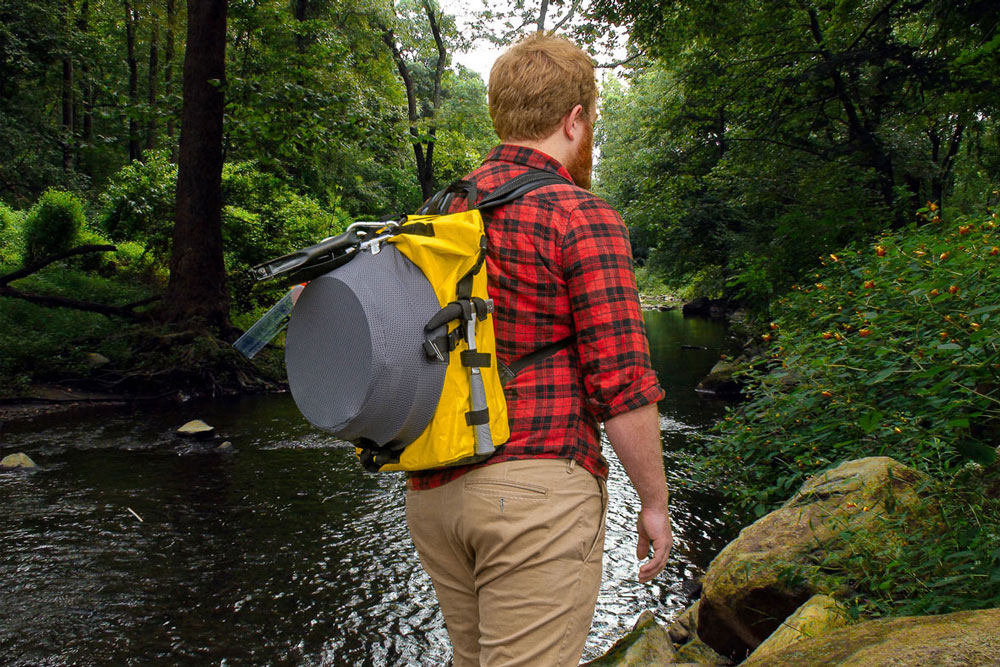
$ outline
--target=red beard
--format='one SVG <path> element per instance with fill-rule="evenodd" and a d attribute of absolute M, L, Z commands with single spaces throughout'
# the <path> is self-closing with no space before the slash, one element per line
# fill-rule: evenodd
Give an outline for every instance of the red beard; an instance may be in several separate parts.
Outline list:
<path fill-rule="evenodd" d="M 584 135 L 575 154 L 565 166 L 577 186 L 589 190 L 591 186 L 591 179 L 593 160 L 593 124 L 587 120 L 584 130 Z"/>

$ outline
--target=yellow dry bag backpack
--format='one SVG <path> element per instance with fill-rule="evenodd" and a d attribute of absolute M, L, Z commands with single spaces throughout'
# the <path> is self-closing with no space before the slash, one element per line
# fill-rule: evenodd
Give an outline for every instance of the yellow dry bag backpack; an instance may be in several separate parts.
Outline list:
<path fill-rule="evenodd" d="M 285 355 L 290 390 L 301 413 L 314 425 L 354 444 L 359 460 L 368 470 L 425 470 L 482 461 L 492 455 L 510 436 L 501 374 L 514 371 L 498 367 L 492 317 L 494 305 L 487 291 L 486 259 L 487 243 L 482 212 L 506 204 L 541 186 L 568 183 L 551 172 L 532 170 L 498 187 L 470 210 L 442 215 L 459 195 L 474 203 L 478 196 L 472 184 L 461 180 L 431 198 L 416 214 L 385 223 L 355 223 L 343 234 L 254 268 L 257 280 L 289 274 L 298 282 L 309 279 L 291 311 L 286 340 Z M 571 339 L 550 343 L 512 365 L 515 371 L 568 345 Z"/>

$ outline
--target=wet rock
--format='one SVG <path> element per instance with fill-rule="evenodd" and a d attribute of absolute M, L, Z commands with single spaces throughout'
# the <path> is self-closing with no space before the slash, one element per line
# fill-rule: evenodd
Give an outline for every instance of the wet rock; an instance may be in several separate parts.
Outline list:
<path fill-rule="evenodd" d="M 719 654 L 706 644 L 699 637 L 694 636 L 691 640 L 677 649 L 676 658 L 677 662 L 704 665 L 728 665 L 732 664 L 730 660 Z"/>
<path fill-rule="evenodd" d="M 725 299 L 710 299 L 706 297 L 700 297 L 684 305 L 682 310 L 684 317 L 693 316 L 715 319 L 724 319 L 734 310 L 729 301 Z"/>
<path fill-rule="evenodd" d="M 844 547 L 842 535 L 844 530 L 874 527 L 881 540 L 903 540 L 904 536 L 892 536 L 883 524 L 887 515 L 903 512 L 914 520 L 938 520 L 917 489 L 927 480 L 924 475 L 887 457 L 872 457 L 848 462 L 808 480 L 785 505 L 750 525 L 713 560 L 706 575 L 698 612 L 698 635 L 716 651 L 735 660 L 740 660 L 764 641 L 784 620 L 816 593 L 830 593 L 830 586 L 818 575 L 811 577 L 788 577 L 788 568 L 818 562 L 830 550 Z"/>
<path fill-rule="evenodd" d="M 192 420 L 179 427 L 176 432 L 180 435 L 188 437 L 202 438 L 211 436 L 214 432 L 215 428 L 200 420 Z"/>
<path fill-rule="evenodd" d="M 27 455 L 21 452 L 18 452 L 4 457 L 0 462 L 0 467 L 7 468 L 33 468 L 37 467 L 34 461 Z"/>
<path fill-rule="evenodd" d="M 968 611 L 938 616 L 908 617 L 870 621 L 838 629 L 818 637 L 803 640 L 781 650 L 758 658 L 753 656 L 743 663 L 743 667 L 795 666 L 799 667 L 828 666 L 874 667 L 888 665 L 978 666 L 1000 664 L 1000 609 Z"/>
<path fill-rule="evenodd" d="M 706 377 L 697 385 L 697 390 L 704 391 L 721 395 L 734 396 L 740 394 L 741 383 L 734 378 L 736 373 L 746 369 L 746 365 L 724 359 L 717 362 Z"/>
<path fill-rule="evenodd" d="M 95 369 L 106 365 L 110 363 L 110 359 L 100 353 L 92 352 L 85 355 L 84 359 L 84 363 L 88 368 Z"/>
<path fill-rule="evenodd" d="M 234 452 L 235 449 L 230 441 L 224 441 L 217 447 L 217 451 L 224 452 Z"/>
<path fill-rule="evenodd" d="M 668 633 L 673 643 L 678 644 L 683 644 L 689 641 L 696 636 L 697 630 L 697 612 L 699 604 L 696 600 L 696 602 L 678 615 L 668 629 Z"/>
<path fill-rule="evenodd" d="M 613 645 L 611 649 L 603 656 L 587 663 L 583 667 L 637 667 L 649 665 L 664 665 L 676 662 L 673 646 L 667 633 L 656 621 L 652 613 L 645 610 L 639 617 L 632 631 Z"/>
<path fill-rule="evenodd" d="M 775 664 L 774 656 L 784 650 L 804 640 L 824 635 L 847 624 L 847 615 L 834 599 L 826 595 L 816 595 L 811 598 L 790 616 L 761 644 L 753 651 L 748 660 L 768 665 Z"/>

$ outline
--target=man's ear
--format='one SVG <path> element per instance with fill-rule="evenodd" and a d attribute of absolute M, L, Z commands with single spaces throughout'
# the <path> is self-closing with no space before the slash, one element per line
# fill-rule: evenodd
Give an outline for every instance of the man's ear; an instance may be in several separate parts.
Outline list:
<path fill-rule="evenodd" d="M 576 137 L 577 133 L 582 130 L 584 110 L 581 104 L 577 104 L 564 116 L 562 124 L 563 133 L 568 140 L 573 141 Z"/>

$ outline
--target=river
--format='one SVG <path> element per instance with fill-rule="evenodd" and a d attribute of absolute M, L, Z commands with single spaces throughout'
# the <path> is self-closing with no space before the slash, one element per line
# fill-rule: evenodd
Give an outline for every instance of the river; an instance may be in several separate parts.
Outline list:
<path fill-rule="evenodd" d="M 159 664 L 276 665 L 436 665 L 447 663 L 451 651 L 429 579 L 420 569 L 405 527 L 403 482 L 398 474 L 373 475 L 360 472 L 349 447 L 309 427 L 286 394 L 66 416 L 9 425 L 0 433 L 0 456 L 23 450 L 40 465 L 36 470 L 0 473 L 0 665 L 136 665 Z M 639 503 L 610 447 L 604 447 L 612 468 L 604 579 L 584 658 L 597 657 L 628 629 L 642 610 L 650 608 L 663 623 L 689 603 L 690 584 L 731 536 L 723 526 L 718 496 L 692 479 L 689 438 L 720 417 L 726 404 L 693 390 L 728 344 L 720 323 L 688 318 L 676 312 L 648 312 L 646 320 L 654 364 L 668 396 L 659 405 L 676 545 L 665 573 L 649 586 L 636 583 L 634 518 Z M 235 451 L 226 453 L 176 438 L 174 429 L 194 417 L 210 422 Z"/>

